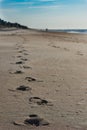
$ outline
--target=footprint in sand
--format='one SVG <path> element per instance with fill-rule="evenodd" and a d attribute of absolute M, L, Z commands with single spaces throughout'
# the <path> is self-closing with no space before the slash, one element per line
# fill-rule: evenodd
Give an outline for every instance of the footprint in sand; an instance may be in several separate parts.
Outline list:
<path fill-rule="evenodd" d="M 23 120 L 15 121 L 13 121 L 13 124 L 16 125 L 21 126 L 25 126 L 25 125 L 38 127 L 39 126 L 44 126 L 49 125 L 49 122 L 47 121 L 35 114 L 31 114 L 33 115 L 29 115 L 29 117 Z"/>
<path fill-rule="evenodd" d="M 26 52 L 28 51 L 24 49 L 21 51 Z"/>
<path fill-rule="evenodd" d="M 20 61 L 16 62 L 16 64 L 24 64 L 24 62 L 23 61 Z"/>
<path fill-rule="evenodd" d="M 21 58 L 23 57 L 19 55 L 19 56 L 16 57 Z"/>
<path fill-rule="evenodd" d="M 58 46 L 53 45 L 52 47 L 55 48 L 61 48 Z"/>
<path fill-rule="evenodd" d="M 69 49 L 67 48 L 62 48 L 66 51 L 69 51 Z"/>
<path fill-rule="evenodd" d="M 23 74 L 24 72 L 20 70 L 18 70 L 14 72 L 8 72 L 11 74 Z"/>
<path fill-rule="evenodd" d="M 24 51 L 18 51 L 18 53 L 22 53 Z"/>
<path fill-rule="evenodd" d="M 20 74 L 24 73 L 24 72 L 20 70 L 16 70 L 18 71 L 14 72 L 14 74 Z"/>
<path fill-rule="evenodd" d="M 18 87 L 17 86 L 16 90 L 24 91 L 28 91 L 32 89 L 31 88 L 27 86 L 22 85 Z"/>
<path fill-rule="evenodd" d="M 20 59 L 23 61 L 27 61 L 29 59 L 23 58 Z"/>
<path fill-rule="evenodd" d="M 30 117 L 24 120 L 24 124 L 29 125 L 38 126 L 36 127 L 41 126 L 49 125 L 48 121 L 47 121 L 35 114 L 33 114 L 28 116 Z"/>
<path fill-rule="evenodd" d="M 40 97 L 30 97 L 29 100 L 29 102 L 34 103 L 36 103 L 38 105 L 47 105 L 52 106 L 51 102 L 48 102 L 47 100 L 39 98 Z"/>
<path fill-rule="evenodd" d="M 30 82 L 35 81 L 36 81 L 36 79 L 31 77 L 26 77 L 25 79 Z"/>
<path fill-rule="evenodd" d="M 16 47 L 15 50 L 19 50 L 19 47 Z"/>
<path fill-rule="evenodd" d="M 27 66 L 23 66 L 24 69 L 33 69 L 31 67 Z"/>
<path fill-rule="evenodd" d="M 24 55 L 28 55 L 28 53 L 23 53 Z"/>
<path fill-rule="evenodd" d="M 15 89 L 17 90 L 11 89 L 7 89 L 12 92 L 16 92 L 16 90 L 19 91 L 31 91 L 32 89 L 30 87 L 23 85 L 20 86 Z"/>
<path fill-rule="evenodd" d="M 79 51 L 77 51 L 77 55 L 82 56 L 84 55 Z"/>
<path fill-rule="evenodd" d="M 27 77 L 24 79 L 30 82 L 36 82 L 34 81 L 40 82 L 44 82 L 42 80 L 38 80 L 34 78 L 30 77 Z"/>

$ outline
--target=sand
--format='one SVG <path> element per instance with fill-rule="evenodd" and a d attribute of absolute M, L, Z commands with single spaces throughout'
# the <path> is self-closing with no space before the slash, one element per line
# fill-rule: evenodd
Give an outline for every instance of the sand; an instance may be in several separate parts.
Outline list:
<path fill-rule="evenodd" d="M 41 32 L 37 31 L 29 30 L 6 30 L 4 31 L 0 31 L 0 130 L 30 130 L 28 129 L 35 130 L 78 130 L 82 129 L 87 130 L 87 35 L 78 34 L 58 33 Z M 46 123 L 44 127 L 42 122 L 38 122 L 40 126 L 36 126 L 33 122 L 33 125 L 27 124 L 25 122 L 26 119 L 30 119 L 29 115 L 36 115 Z"/>

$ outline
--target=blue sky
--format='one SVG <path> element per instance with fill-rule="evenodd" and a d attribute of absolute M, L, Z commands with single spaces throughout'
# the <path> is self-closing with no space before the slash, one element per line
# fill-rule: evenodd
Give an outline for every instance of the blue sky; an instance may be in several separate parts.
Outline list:
<path fill-rule="evenodd" d="M 30 27 L 37 28 L 43 28 L 58 29 L 65 28 L 63 29 L 76 28 L 87 28 L 87 0 L 0 0 L 0 17 L 6 20 L 13 22 L 18 22 L 22 24 L 26 25 Z"/>

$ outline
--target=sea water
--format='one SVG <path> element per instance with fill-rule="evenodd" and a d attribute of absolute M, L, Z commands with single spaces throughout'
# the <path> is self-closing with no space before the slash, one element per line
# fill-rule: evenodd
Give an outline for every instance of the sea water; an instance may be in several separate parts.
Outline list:
<path fill-rule="evenodd" d="M 74 33 L 87 34 L 87 29 L 57 29 L 59 30 L 53 29 L 48 29 L 48 32 L 63 32 L 70 33 Z"/>

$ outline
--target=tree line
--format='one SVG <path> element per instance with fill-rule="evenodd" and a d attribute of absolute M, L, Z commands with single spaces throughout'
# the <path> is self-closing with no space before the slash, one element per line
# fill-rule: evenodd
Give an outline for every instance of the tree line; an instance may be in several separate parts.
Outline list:
<path fill-rule="evenodd" d="M 6 27 L 11 28 L 9 27 L 14 27 L 22 29 L 28 29 L 28 27 L 23 25 L 21 25 L 18 23 L 13 23 L 5 21 L 1 19 L 0 20 L 0 27 Z"/>

